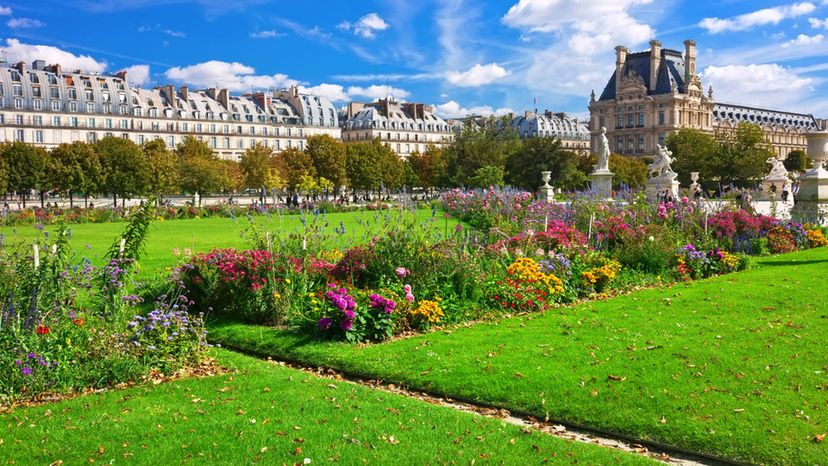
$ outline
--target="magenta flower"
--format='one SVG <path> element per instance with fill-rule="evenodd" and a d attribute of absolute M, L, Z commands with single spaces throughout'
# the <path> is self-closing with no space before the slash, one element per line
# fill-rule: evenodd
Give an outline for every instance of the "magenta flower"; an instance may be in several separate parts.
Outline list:
<path fill-rule="evenodd" d="M 355 312 L 351 310 L 346 310 L 344 313 L 345 317 L 348 319 L 353 319 L 355 316 Z"/>
<path fill-rule="evenodd" d="M 414 302 L 415 298 L 413 294 L 411 293 L 407 293 L 404 298 L 410 302 Z"/>
<path fill-rule="evenodd" d="M 409 270 L 403 267 L 397 267 L 395 271 L 397 275 L 401 280 L 410 274 Z"/>
<path fill-rule="evenodd" d="M 326 330 L 330 327 L 332 323 L 331 319 L 330 319 L 326 317 L 322 317 L 324 318 L 319 319 L 318 324 L 317 323 L 319 330 Z"/>
<path fill-rule="evenodd" d="M 412 288 L 410 284 L 406 284 L 405 286 L 404 284 L 404 292 L 407 293 L 412 293 Z"/>
<path fill-rule="evenodd" d="M 352 321 L 353 320 L 345 318 L 347 319 L 343 319 L 340 323 L 340 328 L 344 331 L 349 331 L 352 329 L 353 325 Z"/>

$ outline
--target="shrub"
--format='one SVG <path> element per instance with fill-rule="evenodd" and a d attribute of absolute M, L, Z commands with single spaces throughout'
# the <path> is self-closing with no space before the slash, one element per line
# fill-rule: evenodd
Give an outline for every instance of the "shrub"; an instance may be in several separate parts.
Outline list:
<path fill-rule="evenodd" d="M 658 274 L 664 271 L 669 265 L 675 253 L 676 243 L 674 234 L 666 227 L 654 224 L 650 224 L 620 234 L 620 242 L 613 252 L 622 265 L 638 270 L 654 274 Z"/>

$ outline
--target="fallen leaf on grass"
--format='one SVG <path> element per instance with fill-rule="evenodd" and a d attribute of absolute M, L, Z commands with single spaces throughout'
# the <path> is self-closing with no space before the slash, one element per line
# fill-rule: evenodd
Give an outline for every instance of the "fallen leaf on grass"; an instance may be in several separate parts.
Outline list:
<path fill-rule="evenodd" d="M 607 380 L 618 381 L 624 381 L 626 380 L 626 376 L 618 376 L 610 374 L 607 378 L 609 379 Z"/>
<path fill-rule="evenodd" d="M 819 443 L 823 442 L 828 435 L 828 431 L 827 433 L 823 433 L 821 434 L 815 435 L 814 440 L 815 443 Z"/>

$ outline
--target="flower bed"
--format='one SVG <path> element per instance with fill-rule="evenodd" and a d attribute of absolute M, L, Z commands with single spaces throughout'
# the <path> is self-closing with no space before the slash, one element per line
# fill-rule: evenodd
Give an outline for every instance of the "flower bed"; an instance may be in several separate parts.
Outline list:
<path fill-rule="evenodd" d="M 157 299 L 148 314 L 142 311 L 142 298 L 138 297 L 132 279 L 135 261 L 141 248 L 151 216 L 151 208 L 143 208 L 132 218 L 123 237 L 110 250 L 106 266 L 93 267 L 88 260 L 73 264 L 68 229 L 63 225 L 50 237 L 45 235 L 33 245 L 3 246 L 0 253 L 0 402 L 36 398 L 48 393 L 62 393 L 109 386 L 123 382 L 139 380 L 152 372 L 169 374 L 202 361 L 207 344 L 202 316 L 188 312 L 194 303 L 185 293 L 182 282 L 174 281 L 169 292 Z"/>

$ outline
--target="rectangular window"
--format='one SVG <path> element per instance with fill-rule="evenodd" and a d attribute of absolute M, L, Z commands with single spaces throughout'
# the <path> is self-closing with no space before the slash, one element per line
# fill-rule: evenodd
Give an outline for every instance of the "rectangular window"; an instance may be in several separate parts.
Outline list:
<path fill-rule="evenodd" d="M 71 116 L 70 121 L 71 126 L 76 127 L 80 126 L 79 125 L 79 121 L 77 117 L 72 117 Z M 74 138 L 75 140 L 78 138 Z"/>
<path fill-rule="evenodd" d="M 51 101 L 51 110 L 54 111 L 59 111 L 60 109 L 60 101 L 56 100 L 52 100 L 54 101 Z"/>
<path fill-rule="evenodd" d="M 239 138 L 237 140 L 237 148 L 239 149 L 243 149 L 244 147 L 243 148 L 244 143 L 243 139 Z"/>
<path fill-rule="evenodd" d="M 55 99 L 59 99 L 60 97 L 60 92 L 58 87 L 51 87 L 50 90 L 50 98 Z"/>
<path fill-rule="evenodd" d="M 170 147 L 174 147 L 175 143 L 174 138 L 174 136 L 168 136 L 167 139 L 167 146 Z"/>
<path fill-rule="evenodd" d="M 23 95 L 22 90 L 22 85 L 18 84 L 13 84 L 13 91 L 12 95 L 17 97 L 21 97 Z"/>
<path fill-rule="evenodd" d="M 616 117 L 616 128 L 622 128 L 623 126 L 623 114 L 617 114 Z"/>
<path fill-rule="evenodd" d="M 184 122 L 186 123 L 182 123 L 182 130 L 183 132 L 187 132 L 189 131 L 189 127 L 188 123 Z"/>
<path fill-rule="evenodd" d="M 87 126 L 92 128 L 96 127 L 96 122 L 94 118 L 89 118 L 88 120 L 88 124 Z"/>
<path fill-rule="evenodd" d="M 645 124 L 645 116 L 644 112 L 639 112 L 638 117 L 638 125 L 639 127 L 643 127 Z"/>
<path fill-rule="evenodd" d="M 42 100 L 36 99 L 37 100 L 33 100 L 33 109 L 36 110 L 42 110 Z"/>
<path fill-rule="evenodd" d="M 658 112 L 658 124 L 660 125 L 664 125 L 665 123 L 665 113 L 663 110 Z"/>
<path fill-rule="evenodd" d="M 138 135 L 137 138 L 137 142 L 139 145 L 143 145 L 145 141 L 144 135 Z"/>
<path fill-rule="evenodd" d="M 23 100 L 21 99 L 15 99 L 14 102 L 15 102 L 14 107 L 17 109 L 22 109 L 23 107 Z"/>
<path fill-rule="evenodd" d="M 280 150 L 280 142 L 281 141 L 277 140 L 275 141 L 274 142 L 274 147 L 276 151 Z"/>
<path fill-rule="evenodd" d="M 208 130 L 212 133 L 215 133 L 216 131 L 216 125 L 214 124 L 210 124 L 210 129 Z"/>
<path fill-rule="evenodd" d="M 128 124 L 128 120 L 124 119 L 123 119 L 121 120 L 120 121 L 120 128 L 123 129 L 128 129 L 129 125 Z"/>
<path fill-rule="evenodd" d="M 209 147 L 215 149 L 217 146 L 217 139 L 216 137 L 212 137 L 210 138 Z"/>
<path fill-rule="evenodd" d="M 42 130 L 35 130 L 34 135 L 35 143 L 43 143 L 44 141 L 44 135 Z"/>
<path fill-rule="evenodd" d="M 666 138 L 666 134 L 665 132 L 661 132 L 658 134 L 659 144 L 663 144 Z"/>
<path fill-rule="evenodd" d="M 291 136 L 291 128 L 286 128 L 286 136 L 289 137 Z"/>
<path fill-rule="evenodd" d="M 249 141 L 249 146 L 247 147 L 254 147 L 256 142 L 254 138 L 253 140 L 252 137 Z"/>
<path fill-rule="evenodd" d="M 60 127 L 61 125 L 61 117 L 57 116 L 55 116 L 52 121 L 52 125 L 56 127 Z"/>
<path fill-rule="evenodd" d="M 23 125 L 24 123 L 24 119 L 23 115 L 15 115 L 15 123 L 18 125 Z"/>
<path fill-rule="evenodd" d="M 78 105 L 76 101 L 70 101 L 69 106 L 70 111 L 76 112 L 77 110 L 78 112 Z"/>
<path fill-rule="evenodd" d="M 635 118 L 634 114 L 630 113 L 628 114 L 627 115 L 627 127 L 630 127 L 634 126 L 634 118 Z"/>
<path fill-rule="evenodd" d="M 23 142 L 25 141 L 24 134 L 24 130 L 20 129 L 21 130 L 15 130 L 14 133 L 14 141 L 19 142 Z"/>
<path fill-rule="evenodd" d="M 42 117 L 41 115 L 37 115 L 33 117 L 33 124 L 37 126 L 42 126 L 43 124 Z"/>
<path fill-rule="evenodd" d="M 230 138 L 224 138 L 224 149 L 230 149 Z"/>
<path fill-rule="evenodd" d="M 96 133 L 92 132 L 88 132 L 90 133 L 87 133 L 87 142 L 91 143 L 95 143 L 97 141 L 97 137 Z"/>
<path fill-rule="evenodd" d="M 627 144 L 628 152 L 633 152 L 634 150 L 634 140 L 635 136 L 634 135 L 630 135 L 628 136 L 627 137 Z"/>
<path fill-rule="evenodd" d="M 95 110 L 95 104 L 91 102 L 88 102 L 86 106 L 86 111 L 90 113 L 94 112 Z"/>
<path fill-rule="evenodd" d="M 105 127 L 108 128 L 113 128 L 113 123 L 111 119 L 105 119 Z"/>
<path fill-rule="evenodd" d="M 255 135 L 255 128 L 254 126 L 250 126 L 249 129 L 249 134 L 251 135 Z"/>
<path fill-rule="evenodd" d="M 645 147 L 645 139 L 644 135 L 639 135 L 638 138 L 638 148 L 639 152 L 643 152 Z"/>

